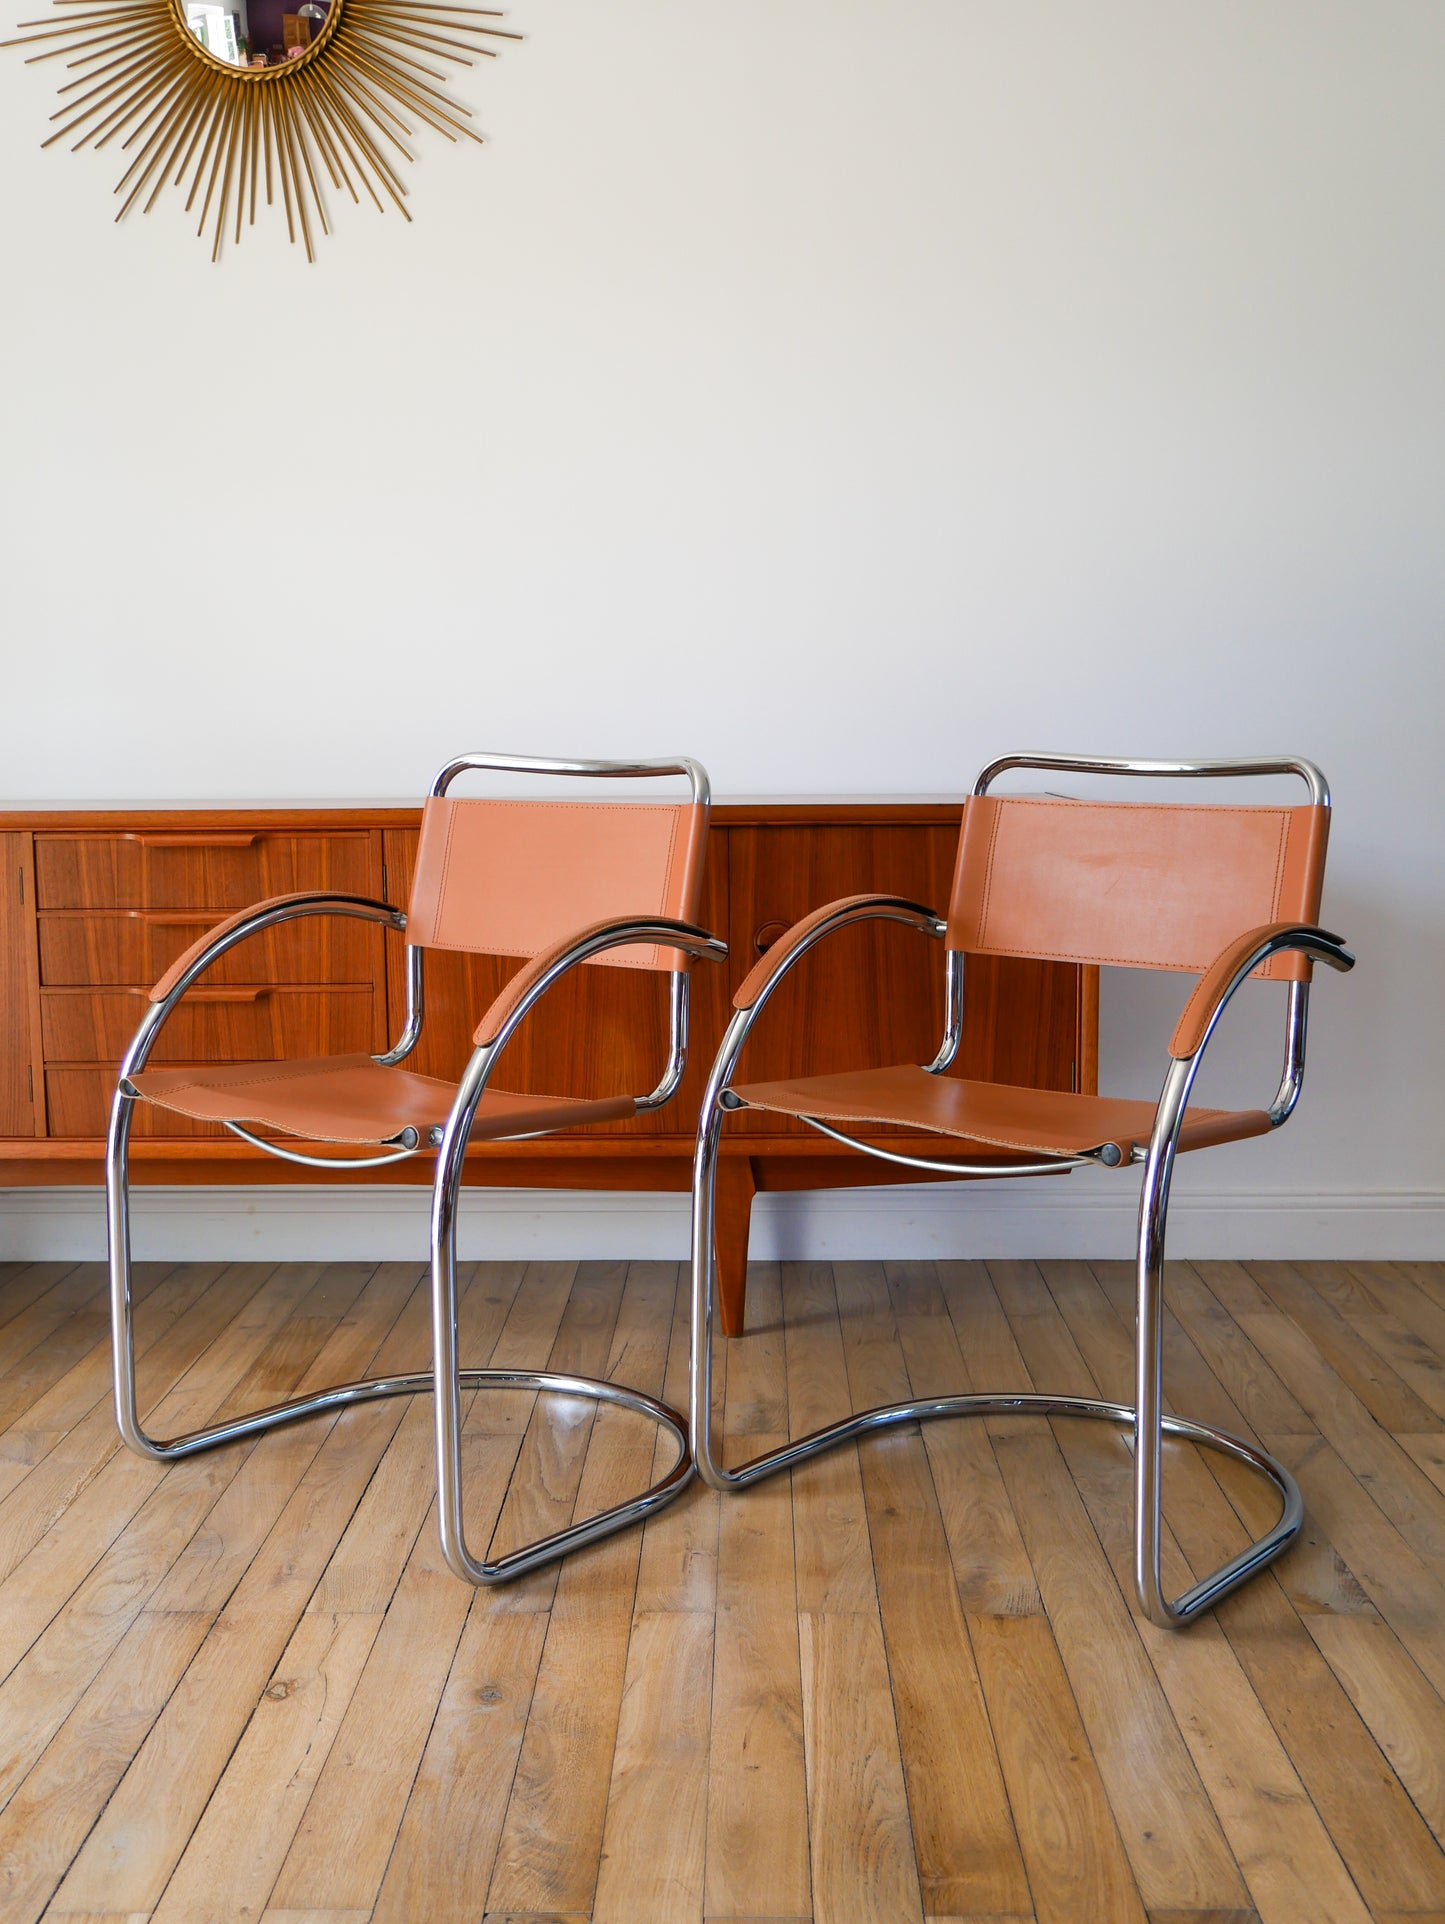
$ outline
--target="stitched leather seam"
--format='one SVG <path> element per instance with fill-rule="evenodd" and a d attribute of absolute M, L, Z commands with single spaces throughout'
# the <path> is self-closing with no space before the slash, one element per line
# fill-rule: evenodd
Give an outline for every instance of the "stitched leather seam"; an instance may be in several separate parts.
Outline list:
<path fill-rule="evenodd" d="M 438 881 L 436 903 L 432 918 L 434 938 L 439 934 L 444 922 L 447 884 L 452 848 L 452 839 L 456 818 L 455 807 L 447 807 L 446 832 L 443 847 L 443 857 L 440 877 Z"/>
<path fill-rule="evenodd" d="M 680 805 L 584 802 L 513 801 L 476 798 L 476 803 L 494 812 L 521 813 L 530 817 L 538 810 L 572 813 L 583 811 L 595 814 L 624 807 L 638 814 L 668 814 L 671 822 L 664 867 L 664 904 L 670 883 L 680 817 Z M 452 851 L 452 838 L 458 808 L 467 805 L 465 801 L 448 802 L 446 836 L 433 925 L 433 945 L 461 953 L 490 954 L 531 959 L 544 950 L 507 946 L 484 946 L 441 939 L 444 926 L 446 892 Z M 641 943 L 636 946 L 651 950 L 651 961 L 613 962 L 614 967 L 659 968 L 658 945 Z"/>
<path fill-rule="evenodd" d="M 1279 834 L 1271 920 L 1277 920 L 1291 817 L 1290 812 L 1245 805 L 1204 805 L 1149 803 L 1100 803 L 1045 800 L 1040 798 L 1010 797 L 1000 803 L 995 811 L 987 861 L 975 953 L 1106 966 L 1156 968 L 1184 973 L 1204 973 L 1214 958 L 1199 964 L 1158 963 L 1132 957 L 1005 947 L 987 944 L 985 932 L 988 917 L 996 844 L 1005 806 L 1073 810 L 1083 807 L 1114 808 L 1200 815 L 1240 814 L 1257 818 L 1275 813 L 1279 818 Z M 971 945 L 959 945 L 967 953 Z"/>
<path fill-rule="evenodd" d="M 1282 818 L 1277 856 L 1275 881 L 1272 899 L 1271 921 L 1280 921 L 1280 902 L 1285 871 L 1290 830 L 1290 817 Z M 1262 976 L 1269 977 L 1273 970 L 1273 958 L 1262 966 Z"/>
<path fill-rule="evenodd" d="M 679 809 L 673 808 L 669 811 L 672 817 L 665 863 L 660 913 L 665 914 L 672 895 L 672 873 L 675 857 L 680 814 Z M 654 969 L 662 967 L 660 945 L 655 943 L 651 945 L 651 965 Z M 644 805 L 655 809 L 659 805 Z"/>
<path fill-rule="evenodd" d="M 982 901 L 980 905 L 979 940 L 983 940 L 989 912 L 995 855 L 998 836 L 1003 816 L 1003 807 L 995 807 L 987 857 Z"/>
<path fill-rule="evenodd" d="M 1208 804 L 1128 802 L 1110 802 L 1078 799 L 1073 800 L 1018 796 L 997 799 L 1000 814 L 1004 808 L 1059 809 L 1067 811 L 1090 810 L 1126 810 L 1131 813 L 1149 812 L 1214 817 L 1226 814 L 1239 814 L 1258 818 L 1272 814 L 1288 818 L 1292 809 L 1259 804 Z"/>
<path fill-rule="evenodd" d="M 1127 956 L 1104 955 L 1013 947 L 1007 948 L 980 943 L 968 947 L 960 946 L 962 952 L 1014 958 L 1057 962 L 1160 970 L 1167 972 L 1200 975 L 1207 970 L 1215 958 L 1211 957 L 1205 962 L 1164 963 Z"/>

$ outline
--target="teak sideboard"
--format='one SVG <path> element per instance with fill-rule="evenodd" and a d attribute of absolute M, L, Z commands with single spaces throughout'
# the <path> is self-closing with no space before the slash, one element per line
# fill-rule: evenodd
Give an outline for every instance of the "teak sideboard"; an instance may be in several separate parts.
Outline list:
<path fill-rule="evenodd" d="M 147 990 L 177 954 L 224 914 L 287 890 L 324 889 L 407 903 L 421 812 L 413 807 L 17 810 L 0 815 L 0 1187 L 99 1183 L 115 1067 L 142 1014 Z M 738 984 L 759 954 L 804 912 L 833 898 L 878 889 L 946 908 L 960 820 L 960 804 L 786 802 L 714 806 L 700 921 L 729 941 L 728 964 L 694 966 L 689 1067 L 678 1096 L 660 1112 L 538 1141 L 474 1147 L 466 1180 L 484 1186 L 686 1191 L 700 1095 Z M 404 1000 L 402 939 L 358 920 L 322 916 L 280 926 L 223 956 L 173 1016 L 154 1060 L 189 1062 L 385 1050 L 401 1031 Z M 776 994 L 744 1056 L 739 1081 L 932 1058 L 943 1030 L 942 946 L 896 924 L 848 929 L 807 958 Z M 666 978 L 589 965 L 556 987 L 519 1033 L 498 1075 L 502 1086 L 581 1095 L 650 1089 L 666 1055 Z M 1090 1093 L 1096 1088 L 1097 970 L 1060 964 L 977 959 L 968 966 L 964 1037 L 953 1074 Z M 719 1173 L 718 1245 L 723 1329 L 742 1331 L 749 1214 L 754 1193 L 928 1180 L 917 1172 L 858 1157 L 792 1121 L 758 1112 L 729 1121 Z M 133 1138 L 132 1180 L 158 1184 L 315 1181 L 211 1126 L 142 1105 Z M 439 1077 L 461 1073 L 475 1023 L 517 961 L 429 951 L 424 1036 L 408 1067 Z M 429 1182 L 432 1159 L 424 1157 L 340 1180 Z M 908 1153 L 938 1155 L 939 1140 L 880 1127 L 871 1137 Z"/>

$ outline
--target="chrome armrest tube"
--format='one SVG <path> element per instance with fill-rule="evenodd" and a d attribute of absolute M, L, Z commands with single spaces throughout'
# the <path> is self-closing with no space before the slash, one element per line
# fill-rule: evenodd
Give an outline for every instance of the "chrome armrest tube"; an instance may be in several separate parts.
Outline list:
<path fill-rule="evenodd" d="M 400 931 L 406 928 L 405 912 L 369 898 L 317 893 L 314 897 L 282 903 L 268 909 L 259 909 L 209 944 L 194 960 L 163 999 L 150 1005 L 120 1065 L 119 1078 L 122 1083 L 144 1067 L 160 1031 L 184 995 L 218 959 L 238 944 L 269 927 L 294 919 L 323 914 L 337 914 L 376 922 Z"/>
<path fill-rule="evenodd" d="M 407 1057 L 415 1047 L 421 1034 L 424 1012 L 424 950 L 419 944 L 409 943 L 405 947 L 405 983 L 406 1005 L 403 1030 L 395 1044 L 385 1053 L 374 1058 L 381 1066 L 395 1066 Z"/>
<path fill-rule="evenodd" d="M 945 965 L 945 1021 L 943 1038 L 936 1056 L 926 1066 L 930 1073 L 941 1074 L 949 1068 L 956 1057 L 962 1038 L 964 971 L 964 953 L 960 950 L 946 950 Z"/>
<path fill-rule="evenodd" d="M 472 1061 L 487 1053 L 494 1062 L 525 1018 L 554 984 L 581 964 L 615 948 L 650 942 L 679 950 L 697 959 L 724 960 L 728 952 L 726 943 L 701 928 L 661 916 L 616 922 L 577 942 L 554 961 L 506 1016 L 495 1038 L 475 1050 Z M 676 971 L 670 995 L 672 1014 L 672 1055 L 663 1081 L 650 1097 L 637 1099 L 639 1108 L 656 1108 L 671 1094 L 681 1079 L 682 1065 L 677 1052 L 685 1048 L 687 1028 L 686 973 Z M 682 990 L 677 989 L 678 977 L 682 978 Z"/>
<path fill-rule="evenodd" d="M 638 1113 L 646 1113 L 663 1107 L 677 1091 L 685 1071 L 688 1040 L 690 979 L 687 971 L 673 971 L 669 981 L 669 1055 L 662 1079 L 648 1096 L 637 1099 Z"/>

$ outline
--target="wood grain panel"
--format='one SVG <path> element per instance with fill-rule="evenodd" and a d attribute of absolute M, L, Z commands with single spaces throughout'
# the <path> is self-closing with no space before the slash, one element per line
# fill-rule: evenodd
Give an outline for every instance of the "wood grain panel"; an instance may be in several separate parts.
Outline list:
<path fill-rule="evenodd" d="M 248 985 L 215 987 L 206 982 L 189 991 L 167 1023 L 150 1061 L 154 1064 L 178 1061 L 273 1061 L 314 1054 L 363 1053 L 377 1045 L 375 997 L 371 986 L 315 987 Z M 49 1063 L 108 1064 L 119 1062 L 149 1004 L 144 989 L 49 989 L 41 994 L 42 1037 Z"/>
<path fill-rule="evenodd" d="M 0 834 L 0 1135 L 20 1137 L 35 1135 L 37 1107 L 33 1089 L 32 982 L 34 974 L 33 889 L 29 874 L 31 837 L 20 833 Z"/>
<path fill-rule="evenodd" d="M 742 1055 L 736 1078 L 740 1082 L 931 1060 L 943 1035 L 943 944 L 896 923 L 877 922 L 842 931 L 804 961 L 775 993 Z M 770 944 L 805 913 L 833 899 L 868 891 L 893 893 L 943 911 L 947 904 L 958 840 L 955 825 L 869 825 L 729 829 L 729 966 L 734 988 Z M 952 1074 L 1066 1090 L 1079 1084 L 1080 970 L 1070 965 L 975 958 L 967 964 L 964 1038 Z M 773 1115 L 754 1114 L 731 1118 L 728 1134 L 804 1134 L 805 1125 Z M 877 1126 L 870 1134 L 900 1134 Z"/>
<path fill-rule="evenodd" d="M 368 830 L 326 834 L 193 830 L 172 820 L 118 834 L 44 833 L 36 837 L 37 902 L 41 910 L 116 907 L 204 907 L 221 910 L 243 908 L 280 893 L 313 888 L 368 895 L 371 891 L 371 838 Z"/>
<path fill-rule="evenodd" d="M 70 911 L 42 913 L 39 918 L 40 975 L 44 986 L 151 986 L 186 948 L 222 918 L 213 907 L 167 910 Z M 242 943 L 218 960 L 205 975 L 206 985 L 275 982 L 343 984 L 372 981 L 381 973 L 383 934 L 379 926 L 348 917 L 320 916 L 281 924 Z"/>

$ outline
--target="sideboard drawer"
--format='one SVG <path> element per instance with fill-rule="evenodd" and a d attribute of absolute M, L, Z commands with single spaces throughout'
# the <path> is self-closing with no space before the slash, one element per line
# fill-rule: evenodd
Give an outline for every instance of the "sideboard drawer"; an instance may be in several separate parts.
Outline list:
<path fill-rule="evenodd" d="M 221 912 L 208 908 L 184 910 L 43 911 L 38 918 L 40 978 L 43 987 L 124 985 L 149 988 L 187 947 L 222 918 Z M 378 925 L 349 917 L 322 915 L 282 923 L 238 945 L 212 965 L 204 979 L 207 984 L 297 983 L 371 983 L 381 979 L 383 932 Z"/>
<path fill-rule="evenodd" d="M 282 893 L 313 889 L 365 895 L 372 893 L 371 838 L 367 832 L 308 834 L 267 831 L 190 830 L 160 825 L 154 829 L 99 834 L 41 833 L 35 837 L 36 898 L 39 909 L 89 910 L 119 907 L 238 909 Z"/>
<path fill-rule="evenodd" d="M 374 991 L 370 985 L 307 988 L 263 985 L 231 986 L 214 984 L 208 979 L 186 994 L 165 1026 L 151 1058 L 152 1062 L 274 1060 L 321 1054 L 369 1053 L 385 1044 L 379 1042 Z M 48 1064 L 86 1065 L 118 1063 L 149 1004 L 140 988 L 100 990 L 54 988 L 41 991 L 41 1020 L 44 1055 Z"/>

